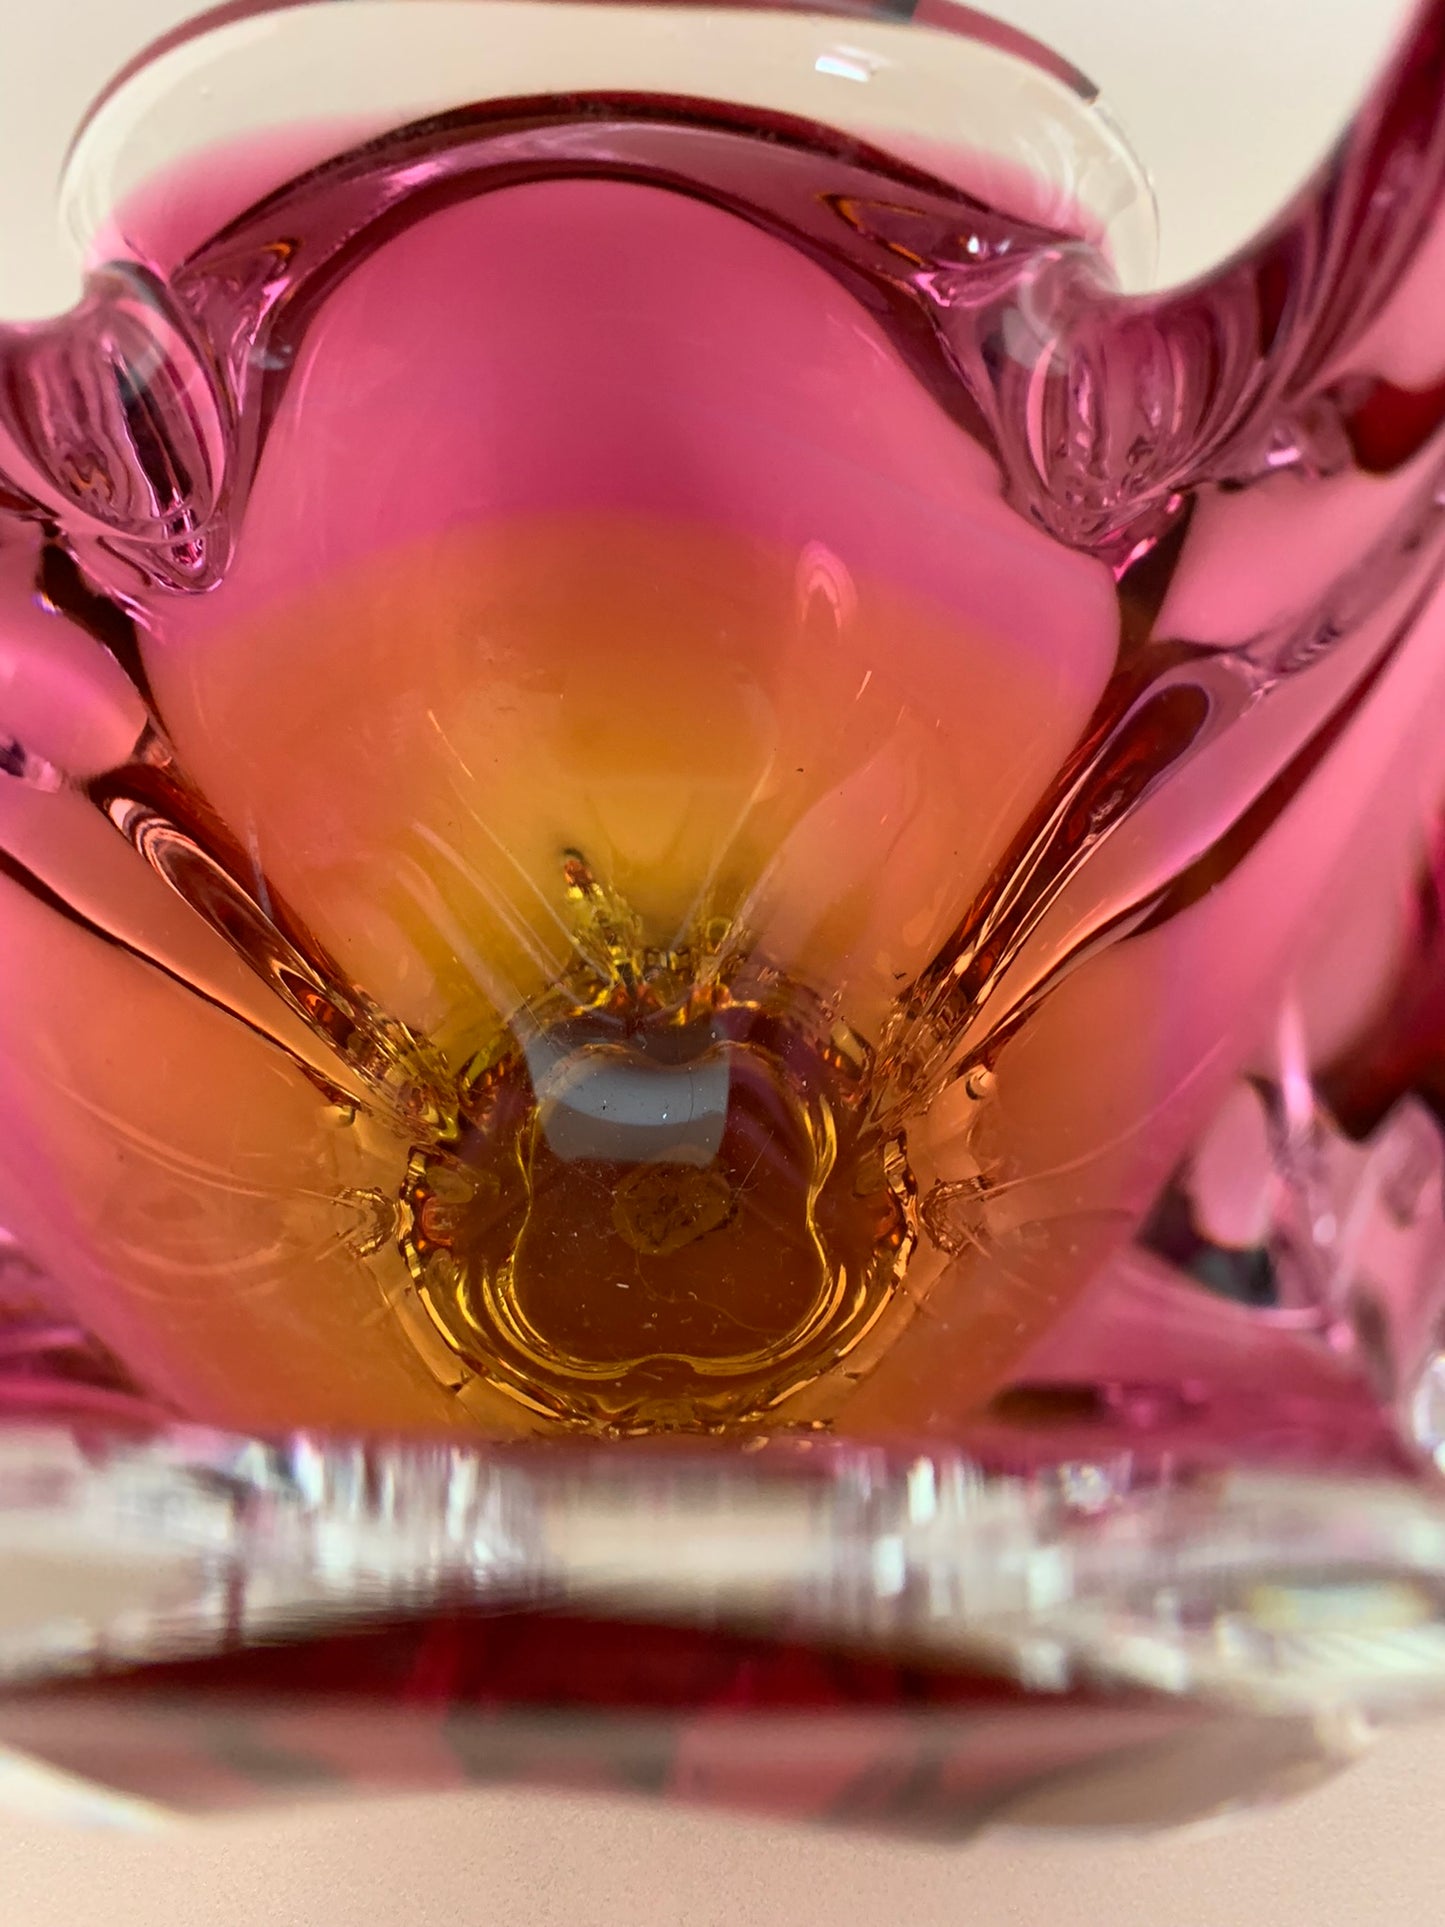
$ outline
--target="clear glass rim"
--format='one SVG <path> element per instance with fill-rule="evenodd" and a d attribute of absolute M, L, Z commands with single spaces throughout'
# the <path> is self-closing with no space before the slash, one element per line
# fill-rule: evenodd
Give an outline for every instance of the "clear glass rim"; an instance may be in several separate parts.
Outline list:
<path fill-rule="evenodd" d="M 362 141 L 476 101 L 561 94 L 662 93 L 795 113 L 890 148 L 891 143 L 1003 163 L 1084 215 L 1101 236 L 1124 288 L 1149 287 L 1157 252 L 1157 218 L 1149 179 L 1089 79 L 1027 35 L 949 0 L 929 0 L 926 20 L 884 4 L 802 5 L 790 0 L 445 0 L 232 0 L 152 43 L 109 84 L 83 117 L 61 173 L 62 223 L 80 257 L 91 260 L 129 198 L 168 168 L 227 145 L 287 133 L 275 179 L 247 176 L 252 200 Z M 907 54 L 926 40 L 929 58 L 910 62 Z M 957 60 L 937 58 L 952 41 Z"/>
<path fill-rule="evenodd" d="M 345 0 L 221 0 L 145 43 L 104 85 L 81 114 L 67 151 L 67 160 L 96 118 L 128 83 L 164 56 L 233 22 L 255 20 L 301 8 L 343 4 Z M 1016 27 L 954 0 L 935 0 L 941 17 L 928 23 L 935 28 L 961 34 L 1022 58 L 1054 77 L 1085 101 L 1096 102 L 1099 91 L 1083 72 L 1039 40 Z M 905 23 L 918 0 L 909 0 L 910 13 L 888 0 L 747 0 L 723 0 L 735 11 L 810 13 L 835 17 Z M 704 0 L 652 0 L 655 5 L 698 6 Z M 481 0 L 450 0 L 453 5 L 481 4 Z M 390 0 L 393 5 L 405 4 L 405 0 Z"/>

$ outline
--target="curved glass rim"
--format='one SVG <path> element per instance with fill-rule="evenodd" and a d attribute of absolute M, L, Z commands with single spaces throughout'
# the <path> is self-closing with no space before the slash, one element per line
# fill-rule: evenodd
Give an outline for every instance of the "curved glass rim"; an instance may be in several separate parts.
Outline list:
<path fill-rule="evenodd" d="M 800 114 L 947 173 L 949 156 L 966 170 L 993 162 L 1099 235 L 1124 288 L 1147 288 L 1157 256 L 1157 221 L 1152 186 L 1131 147 L 1087 77 L 1026 35 L 952 0 L 925 0 L 909 10 L 882 0 L 805 4 L 800 0 L 345 0 L 232 0 L 155 41 L 111 82 L 82 118 L 61 174 L 62 223 L 81 257 L 90 259 L 121 208 L 166 169 L 237 142 L 253 150 L 265 136 L 285 133 L 269 172 L 247 172 L 249 201 L 362 142 L 478 100 L 650 92 Z M 908 52 L 926 42 L 930 58 L 913 62 Z M 951 41 L 958 61 L 937 59 Z"/>
<path fill-rule="evenodd" d="M 1090 104 L 1099 99 L 1098 89 L 1081 70 L 1027 32 L 956 0 L 832 0 L 720 0 L 732 10 L 815 14 L 901 24 L 916 20 L 920 5 L 928 5 L 930 16 L 926 24 L 938 30 L 960 34 L 1024 59 L 1052 76 Z M 112 75 L 83 111 L 68 145 L 64 166 L 96 117 L 129 82 L 166 55 L 222 27 L 302 8 L 346 4 L 348 0 L 221 0 L 148 41 Z M 715 4 L 717 0 L 646 0 L 649 5 L 681 7 Z M 451 0 L 451 4 L 478 4 L 478 0 Z"/>

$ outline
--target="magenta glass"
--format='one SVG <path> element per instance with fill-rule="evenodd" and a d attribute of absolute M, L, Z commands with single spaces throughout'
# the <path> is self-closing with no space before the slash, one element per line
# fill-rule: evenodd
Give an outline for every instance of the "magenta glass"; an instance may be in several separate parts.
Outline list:
<path fill-rule="evenodd" d="M 1170 1818 L 1293 1783 L 1445 1687 L 1445 1259 L 1441 466 L 1445 456 L 1445 4 L 1422 9 L 1329 160 L 1253 243 L 1184 287 L 1152 288 L 1148 181 L 1086 81 L 1042 47 L 948 2 L 826 9 L 420 1 L 225 9 L 137 62 L 80 130 L 64 192 L 89 273 L 69 315 L 0 329 L 0 1225 L 0 1743 L 134 1797 L 214 1803 L 361 1769 L 417 1784 L 503 1772 L 958 1828 L 985 1816 Z"/>

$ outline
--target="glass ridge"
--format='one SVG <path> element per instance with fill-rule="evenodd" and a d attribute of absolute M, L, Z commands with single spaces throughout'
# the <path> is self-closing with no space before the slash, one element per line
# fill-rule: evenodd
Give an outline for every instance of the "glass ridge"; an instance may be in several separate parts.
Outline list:
<path fill-rule="evenodd" d="M 929 1813 L 955 1831 L 998 1811 L 1080 1811 L 1118 1768 L 1131 1812 L 1180 1818 L 1323 1771 L 1445 1685 L 1445 1216 L 1440 563 L 1445 414 L 1435 282 L 1445 178 L 1445 0 L 1427 6 L 1323 168 L 1250 246 L 1185 288 L 1151 288 L 1148 184 L 1093 92 L 1060 62 L 965 13 L 416 5 L 404 40 L 386 6 L 244 9 L 167 43 L 99 103 L 76 140 L 64 198 L 89 274 L 71 315 L 0 330 L 0 895 L 9 934 L 0 1052 L 0 1743 L 143 1802 L 183 1795 L 173 1759 L 199 1761 L 198 1804 L 341 1772 L 401 1729 L 447 1772 L 590 1773 L 709 1798 L 749 1777 L 776 1711 L 843 1721 L 776 1795 L 784 1808 L 830 1757 L 858 1764 L 813 1816 Z M 998 1731 L 1042 1733 L 1038 1776 L 959 1739 L 973 1710 L 998 1706 Z M 1182 1780 L 1128 1775 L 1178 1743 Z"/>

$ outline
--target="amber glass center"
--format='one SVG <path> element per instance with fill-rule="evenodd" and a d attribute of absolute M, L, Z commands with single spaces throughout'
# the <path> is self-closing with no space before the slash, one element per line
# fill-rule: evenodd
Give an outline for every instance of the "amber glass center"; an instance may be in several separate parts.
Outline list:
<path fill-rule="evenodd" d="M 619 941 L 629 922 L 577 856 L 569 858 L 569 892 L 593 937 L 568 981 L 468 1066 L 460 1086 L 455 1141 L 413 1156 L 403 1218 L 403 1252 L 429 1317 L 464 1363 L 528 1406 L 589 1429 L 705 1429 L 758 1416 L 841 1364 L 883 1312 L 912 1248 L 903 1157 L 868 1122 L 870 1053 L 842 1027 L 827 1031 L 817 1002 L 774 972 L 724 973 L 707 950 L 629 953 Z"/>

